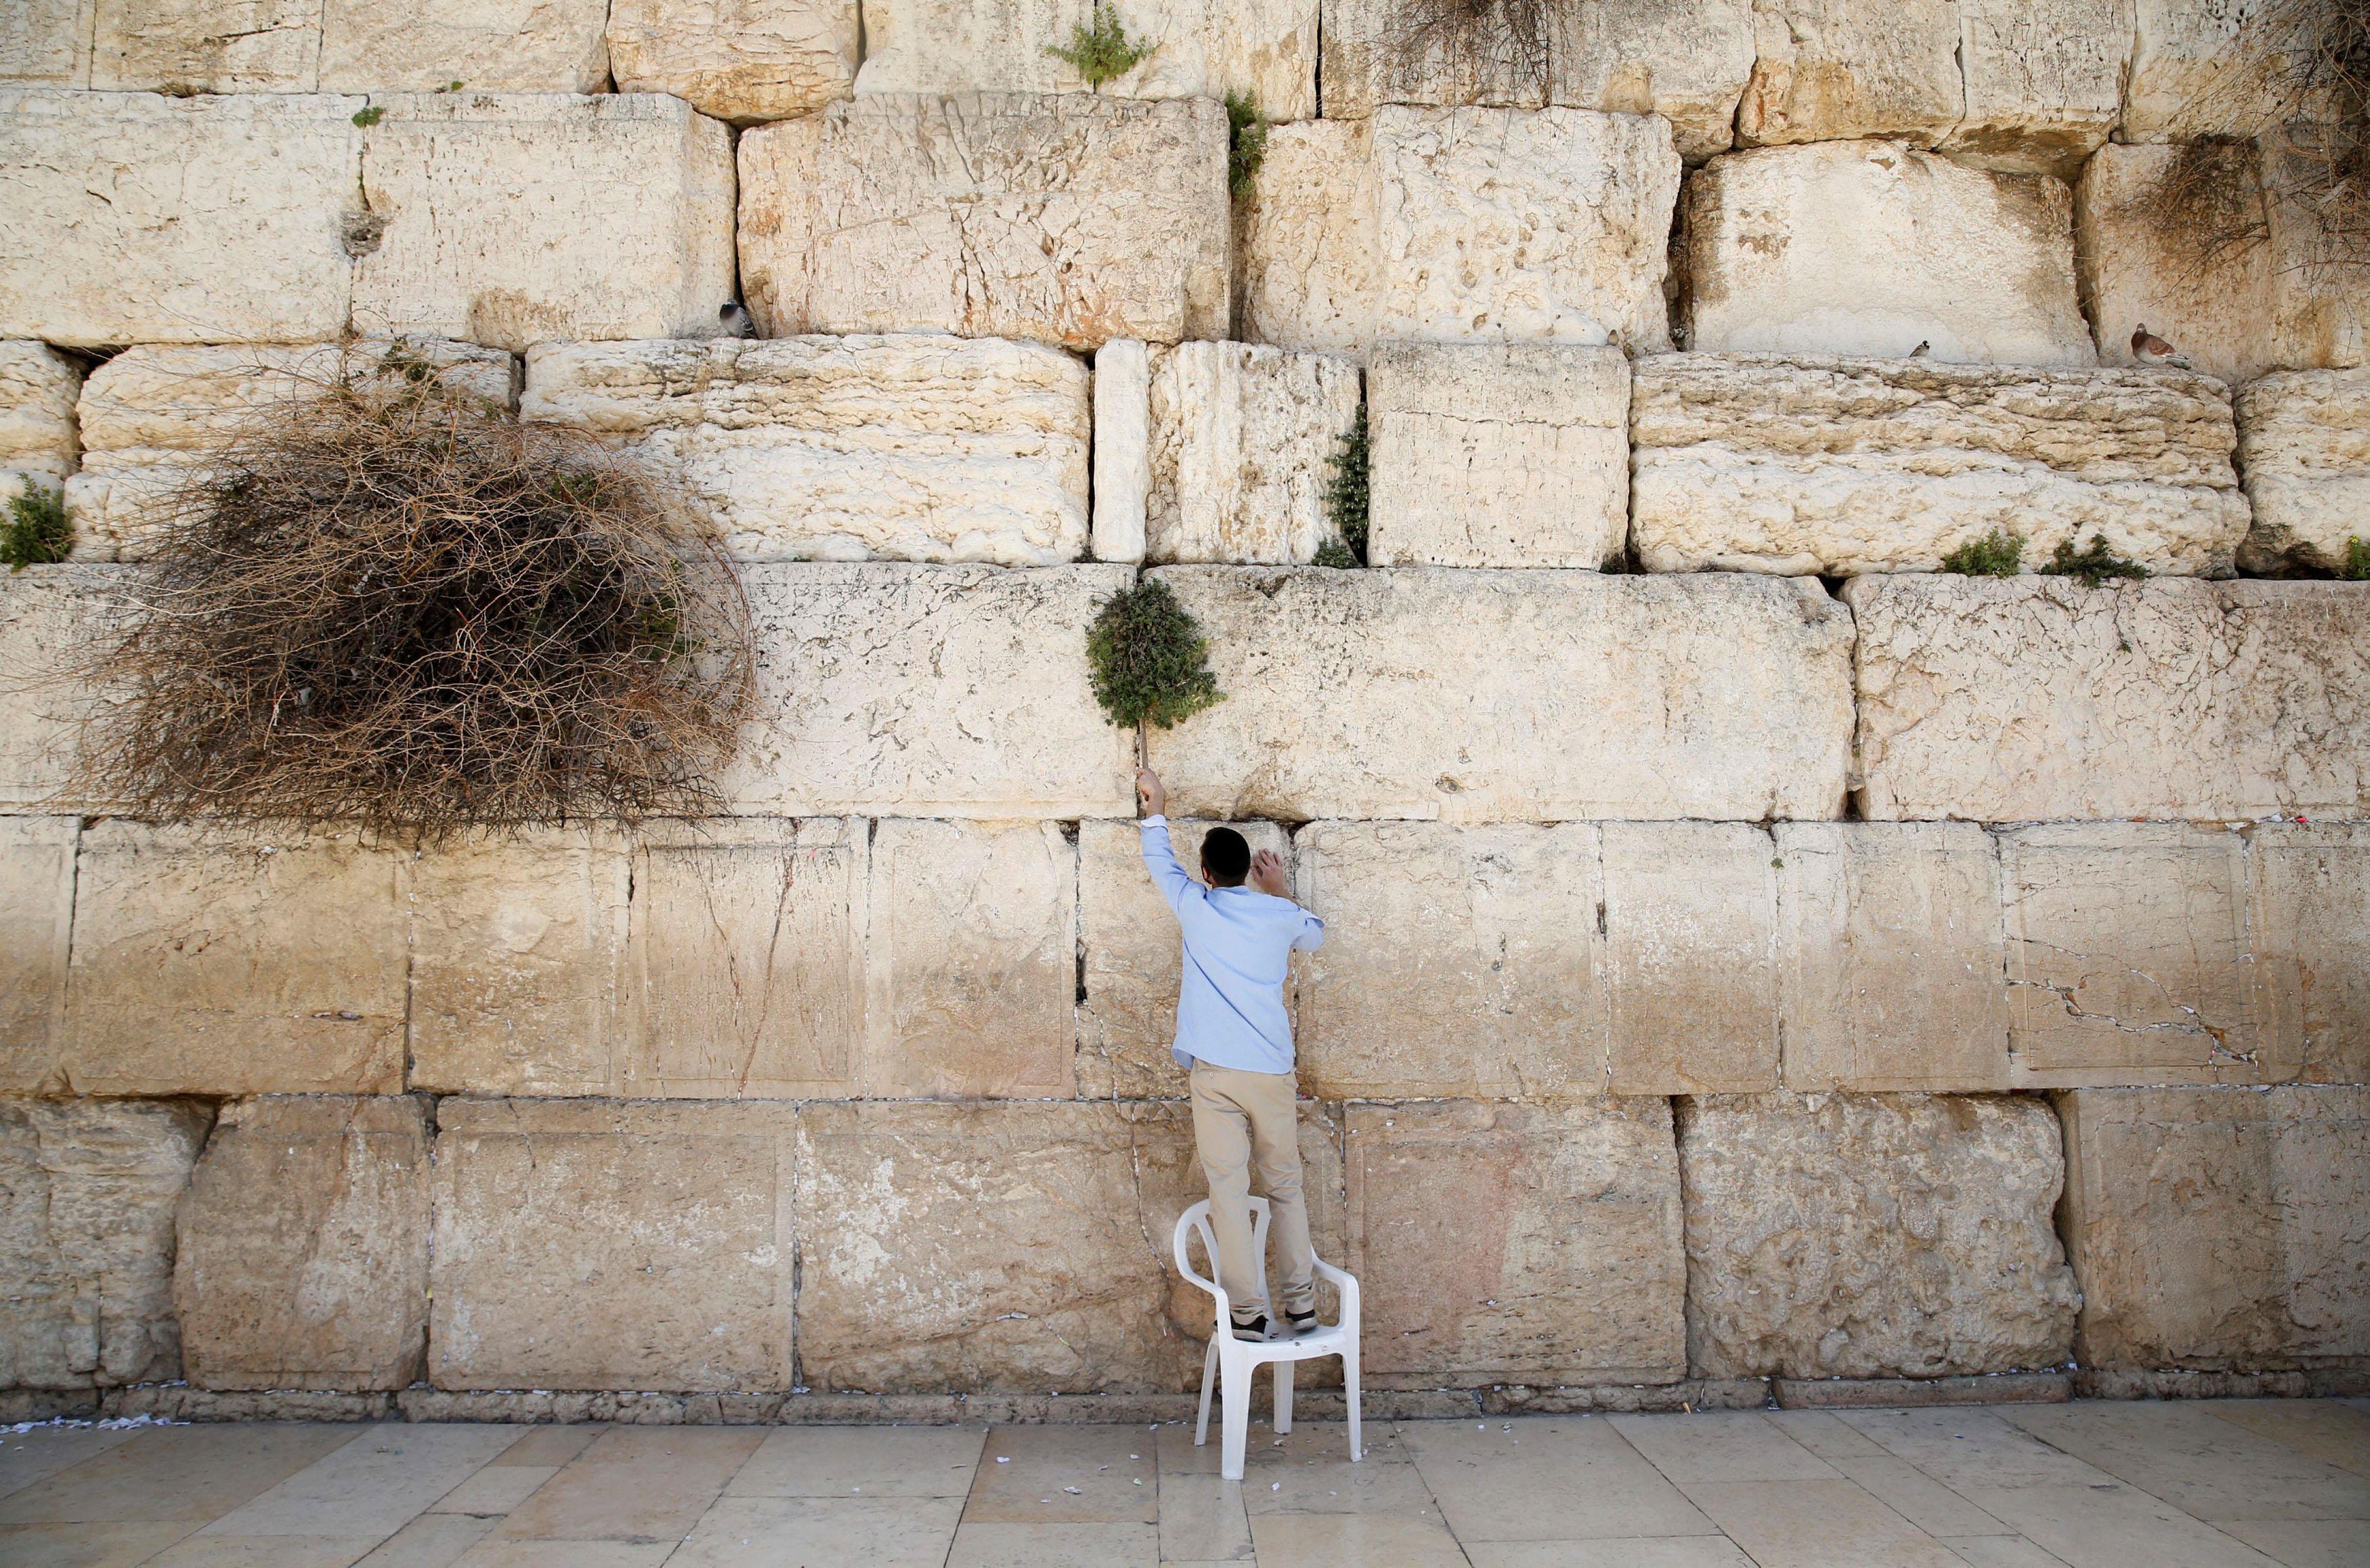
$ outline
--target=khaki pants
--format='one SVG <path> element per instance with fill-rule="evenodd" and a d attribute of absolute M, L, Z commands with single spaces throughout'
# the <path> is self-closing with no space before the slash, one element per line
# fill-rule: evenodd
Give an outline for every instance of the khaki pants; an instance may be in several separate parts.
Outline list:
<path fill-rule="evenodd" d="M 1218 1242 L 1217 1272 L 1238 1323 L 1269 1311 L 1270 1305 L 1260 1294 L 1248 1201 L 1254 1181 L 1271 1204 L 1271 1232 L 1279 1256 L 1279 1293 L 1285 1310 L 1306 1312 L 1315 1307 L 1314 1256 L 1302 1186 L 1302 1165 L 1296 1143 L 1295 1075 L 1251 1072 L 1196 1062 L 1190 1076 L 1196 1142 L 1209 1188 L 1212 1223 Z"/>

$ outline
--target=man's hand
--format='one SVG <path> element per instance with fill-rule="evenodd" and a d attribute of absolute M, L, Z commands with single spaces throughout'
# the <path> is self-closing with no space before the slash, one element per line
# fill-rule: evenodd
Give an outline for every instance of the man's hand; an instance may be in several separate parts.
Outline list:
<path fill-rule="evenodd" d="M 1248 876 L 1249 885 L 1256 890 L 1274 897 L 1287 898 L 1291 897 L 1283 864 L 1272 851 L 1261 850 L 1253 854 Z"/>
<path fill-rule="evenodd" d="M 1166 794 L 1165 787 L 1156 773 L 1148 768 L 1138 768 L 1136 781 L 1143 816 L 1166 815 Z"/>

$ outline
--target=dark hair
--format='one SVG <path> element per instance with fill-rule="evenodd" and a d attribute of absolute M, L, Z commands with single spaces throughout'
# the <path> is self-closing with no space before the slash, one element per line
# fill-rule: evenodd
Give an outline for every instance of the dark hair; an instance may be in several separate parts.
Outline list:
<path fill-rule="evenodd" d="M 1212 830 L 1204 839 L 1201 851 L 1202 867 L 1214 886 L 1239 886 L 1245 879 L 1250 865 L 1251 853 L 1244 836 L 1230 828 L 1219 827 Z"/>

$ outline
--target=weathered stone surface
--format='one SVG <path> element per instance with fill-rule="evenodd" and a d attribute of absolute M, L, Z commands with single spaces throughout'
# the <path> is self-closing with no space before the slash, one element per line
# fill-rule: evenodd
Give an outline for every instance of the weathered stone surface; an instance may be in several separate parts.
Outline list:
<path fill-rule="evenodd" d="M 0 11 L 0 83 L 82 87 L 88 86 L 88 59 L 83 45 L 83 29 L 88 14 L 83 0 L 25 0 Z"/>
<path fill-rule="evenodd" d="M 2265 8 L 2261 0 L 2134 0 L 2135 33 L 2121 129 L 2126 143 L 2161 143 L 2232 131 L 2226 117 L 2232 105 L 2217 85 L 2241 56 L 2233 49 L 2246 22 Z"/>
<path fill-rule="evenodd" d="M 766 335 L 928 330 L 1042 340 L 1087 350 L 1117 337 L 1168 342 L 1218 336 L 1229 319 L 1226 122 L 1222 106 L 1206 98 L 1149 103 L 1082 96 L 977 94 L 940 98 L 894 93 L 831 105 L 813 116 L 757 128 L 742 138 L 741 268 L 750 306 Z"/>
<path fill-rule="evenodd" d="M 1329 466 L 1355 417 L 1361 396 L 1357 367 L 1344 360 L 1247 344 L 1200 342 L 1153 350 L 1148 386 L 1148 481 L 1145 559 L 1159 562 L 1306 565 L 1332 531 L 1322 504 Z"/>
<path fill-rule="evenodd" d="M 1099 562 L 1140 564 L 1145 555 L 1151 475 L 1150 451 L 1150 355 L 1146 345 L 1134 339 L 1114 339 L 1099 349 L 1094 358 L 1092 440 L 1093 449 L 1092 555 Z"/>
<path fill-rule="evenodd" d="M 793 1270 L 792 1194 L 797 1109 L 790 1104 L 449 1099 L 440 1103 L 433 1176 L 429 1379 L 440 1389 L 610 1389 L 765 1392 L 791 1386 Z"/>
<path fill-rule="evenodd" d="M 1182 967 L 1181 943 L 1176 921 L 1143 864 L 1138 827 L 1132 821 L 1087 819 L 1079 824 L 1078 907 L 1085 994 L 1077 1008 L 1076 1091 L 1087 1099 L 1185 1096 L 1188 1077 L 1171 1057 Z M 1231 824 L 1253 848 L 1275 853 L 1290 873 L 1295 853 L 1289 834 L 1275 823 L 1248 821 Z M 1217 823 L 1170 819 L 1172 848 L 1188 869 L 1198 872 L 1202 841 Z"/>
<path fill-rule="evenodd" d="M 0 341 L 0 501 L 30 493 L 32 486 L 58 490 L 77 465 L 80 448 L 73 412 L 84 379 L 80 365 L 38 341 Z"/>
<path fill-rule="evenodd" d="M 172 517 L 174 492 L 204 477 L 213 455 L 263 420 L 349 382 L 364 386 L 394 381 L 403 365 L 421 361 L 441 367 L 438 380 L 457 391 L 511 406 L 516 400 L 516 370 L 511 356 L 501 351 L 432 338 L 311 346 L 139 346 L 117 354 L 91 374 L 76 407 L 86 450 L 82 470 L 65 482 L 77 559 L 135 560 L 151 554 L 154 532 Z"/>
<path fill-rule="evenodd" d="M 2165 580 L 2089 589 L 2074 581 L 1907 575 L 1853 579 L 1843 591 L 1856 621 L 1862 815 L 1872 820 L 1950 817 L 1992 822 L 2130 817 L 2228 818 L 2272 814 L 2363 816 L 2370 784 L 2370 596 L 2345 583 Z"/>
<path fill-rule="evenodd" d="M 2088 156 L 2105 142 L 2122 114 L 2123 77 L 2134 40 L 2131 0 L 1954 0 L 1960 31 L 1959 63 L 1963 79 L 1963 116 L 1939 144 L 1953 159 L 1978 166 L 2073 177 Z"/>
<path fill-rule="evenodd" d="M 523 417 L 586 429 L 623 445 L 676 479 L 709 513 L 734 555 L 746 560 L 889 558 L 1045 567 L 1076 559 L 1087 547 L 1090 405 L 1088 371 L 1070 356 L 1039 344 L 904 336 L 545 345 L 529 351 Z"/>
<path fill-rule="evenodd" d="M 618 91 L 665 93 L 683 99 L 706 115 L 742 124 L 790 118 L 850 95 L 858 65 L 861 28 L 857 0 L 610 0 L 606 30 L 610 63 Z"/>
<path fill-rule="evenodd" d="M 433 0 L 400 6 L 375 5 L 369 0 L 265 0 L 259 4 L 224 5 L 218 0 L 102 0 L 81 7 L 85 19 L 75 40 L 80 76 L 71 84 L 114 91 L 161 91 L 173 94 L 434 91 L 461 81 L 473 90 L 594 93 L 605 88 L 609 63 L 603 40 L 604 0 Z"/>
<path fill-rule="evenodd" d="M 195 1106 L 163 1102 L 0 1101 L 0 1387 L 70 1389 L 167 1379 L 179 1376 L 181 1349 L 172 1302 L 174 1208 L 206 1136 L 208 1115 Z"/>
<path fill-rule="evenodd" d="M 339 837 L 300 838 L 146 825 L 121 819 L 95 823 L 81 835 L 64 1036 L 59 1061 L 5 1087 L 29 1091 L 60 1071 L 75 1093 L 111 1094 L 397 1093 L 403 1088 L 408 876 L 405 857 Z"/>
<path fill-rule="evenodd" d="M 2283 822 L 2258 825 L 2249 834 L 2248 865 L 2253 901 L 2249 919 L 2255 964 L 2268 996 L 2274 1040 L 2301 1058 L 2300 1076 L 2308 1082 L 2370 1083 L 2370 825 L 2349 823 L 2302 824 Z"/>
<path fill-rule="evenodd" d="M 360 188 L 376 235 L 353 263 L 352 324 L 362 333 L 431 334 L 516 350 L 552 339 L 666 338 L 716 335 L 719 305 L 733 294 L 734 173 L 730 129 L 673 98 L 651 95 L 462 94 L 400 94 L 378 103 L 385 117 L 364 133 Z"/>
<path fill-rule="evenodd" d="M 178 1211 L 174 1283 L 187 1377 L 207 1390 L 397 1390 L 416 1380 L 422 1368 L 428 1308 L 429 1137 L 425 1103 L 414 1097 L 267 1097 L 227 1106 L 206 1146 Z"/>
<path fill-rule="evenodd" d="M 1941 364 L 1929 360 L 1778 359 L 1688 353 L 1640 360 L 1630 420 L 1637 449 L 1633 531 L 1639 559 L 1651 571 L 1739 570 L 1836 576 L 1938 569 L 1945 555 L 1997 529 L 2023 539 L 2027 571 L 2046 564 L 2059 542 L 2083 546 L 2093 533 L 2155 573 L 2227 574 L 2249 518 L 2230 459 L 2237 440 L 2226 394 L 2211 379 L 2171 371 L 2071 371 Z"/>
<path fill-rule="evenodd" d="M 1501 1381 L 1534 1384 L 1671 1383 L 1686 1375 L 1681 1304 L 1685 1289 L 1679 1173 L 1668 1101 L 1602 1098 L 1559 1107 L 1450 1104 L 1350 1106 L 1345 1144 L 1351 1263 L 1363 1294 L 1364 1368 L 1375 1387 Z"/>
<path fill-rule="evenodd" d="M 1777 869 L 1768 831 L 1748 824 L 1696 822 L 1607 822 L 1602 828 L 1604 864 L 1601 927 L 1605 933 L 1611 1021 L 1610 1088 L 1616 1094 L 1673 1094 L 1775 1089 L 1779 1072 Z"/>
<path fill-rule="evenodd" d="M 810 1104 L 800 1112 L 797 1209 L 800 1253 L 800 1366 L 806 1383 L 819 1390 L 898 1392 L 979 1391 L 1145 1391 L 1183 1387 L 1199 1348 L 1168 1325 L 1163 1263 L 1178 1207 L 1150 1194 L 1180 1195 L 1192 1176 L 1190 1119 L 1182 1107 L 1099 1104 L 973 1105 L 913 1103 Z"/>
<path fill-rule="evenodd" d="M 1963 98 L 1959 59 L 1962 36 L 1958 0 L 1754 0 L 1756 61 L 1737 113 L 1737 140 L 1746 146 L 1892 136 L 1930 148 L 1961 119 Z"/>
<path fill-rule="evenodd" d="M 1248 92 L 1265 117 L 1281 121 L 1307 120 L 1317 112 L 1318 0 L 1175 0 L 1118 12 L 1128 36 L 1152 44 L 1152 52 L 1139 65 L 1097 88 L 1050 50 L 1071 47 L 1075 29 L 1092 21 L 1092 6 L 1074 0 L 1021 0 L 985 8 L 961 0 L 869 0 L 864 8 L 865 56 L 856 85 L 857 93 L 957 94 L 973 92 L 1079 94 L 1099 91 L 1122 98 L 1221 98 L 1229 91 Z"/>
<path fill-rule="evenodd" d="M 2088 366 L 2098 358 L 2076 296 L 2070 191 L 2056 179 L 1967 168 L 1899 143 L 1874 140 L 1743 152 L 1716 158 L 1689 178 L 1686 232 L 1689 346 L 1697 350 L 1908 357 L 1922 342 L 1943 361 Z"/>
<path fill-rule="evenodd" d="M 1252 338 L 1286 347 L 1359 354 L 1378 341 L 1619 343 L 1648 352 L 1669 345 L 1668 315 L 1662 289 L 1681 166 L 1665 121 L 1570 109 L 1383 108 L 1363 123 L 1283 128 L 1271 135 L 1244 244 L 1245 328 Z"/>
<path fill-rule="evenodd" d="M 80 823 L 75 817 L 0 817 L 0 1074 L 13 1086 L 29 1086 L 55 1060 L 61 1039 L 72 928 L 75 851 Z"/>
<path fill-rule="evenodd" d="M 355 97 L 268 96 L 182 98 L 27 89 L 0 91 L 0 207 L 18 216 L 0 233 L 0 335 L 81 347 L 146 342 L 303 341 L 332 338 L 347 326 L 351 259 L 340 239 L 340 221 L 354 209 L 362 131 L 351 120 L 365 101 Z"/>
<path fill-rule="evenodd" d="M 1717 1096 L 1680 1103 L 1677 1132 L 1685 1197 L 1688 1367 L 1694 1376 L 1881 1377 L 1966 1375 L 2060 1366 L 2071 1350 L 2077 1292 L 2051 1218 L 2065 1177 L 2055 1119 L 2039 1101 L 2001 1096 Z"/>
<path fill-rule="evenodd" d="M 736 808 L 761 814 L 821 815 L 893 811 L 918 816 L 1053 818 L 1124 815 L 1133 809 L 1130 737 L 1110 726 L 1092 695 L 1078 641 L 1101 602 L 1129 581 L 1126 567 L 1092 566 L 1017 572 L 980 567 L 816 564 L 758 566 L 743 571 L 759 647 L 755 718 L 744 734 L 742 756 L 719 784 Z"/>
<path fill-rule="evenodd" d="M 1737 103 L 1755 63 L 1751 0 L 1620 0 L 1616 3 L 1541 7 L 1542 48 L 1524 49 L 1487 11 L 1470 20 L 1425 8 L 1420 0 L 1325 0 L 1323 6 L 1324 109 L 1328 118 L 1363 119 L 1382 104 L 1466 105 L 1529 108 L 1549 105 L 1624 113 L 1662 115 L 1672 122 L 1680 153 L 1695 160 L 1730 147 Z"/>
<path fill-rule="evenodd" d="M 65 674 L 87 639 L 106 635 L 108 624 L 122 611 L 123 578 L 115 568 L 58 564 L 0 574 L 0 804 L 16 809 L 72 808 L 96 803 L 69 798 L 80 722 L 94 704 L 95 692 Z"/>
<path fill-rule="evenodd" d="M 2296 1076 L 2299 1042 L 2271 1028 L 2265 975 L 2251 955 L 2245 840 L 2235 832 L 2169 823 L 2101 823 L 2034 826 L 2001 835 L 2000 849 L 2012 1013 L 2012 1082 L 2034 1087 L 2279 1082 Z"/>
<path fill-rule="evenodd" d="M 1628 529 L 1628 411 L 1631 374 L 1628 360 L 1618 349 L 1533 345 L 1438 345 L 1379 344 L 1370 357 L 1368 398 L 1372 444 L 1369 559 L 1374 566 L 1545 567 L 1597 568 L 1621 554 Z"/>
<path fill-rule="evenodd" d="M 1974 1091 L 2008 1086 L 2008 1015 L 1997 852 L 1989 834 L 1968 823 L 1778 823 L 1774 830 L 1778 872 L 1780 992 L 1785 1028 L 1784 1084 L 1792 1091 Z"/>
<path fill-rule="evenodd" d="M 2065 1231 L 2084 1297 L 2076 1358 L 2087 1368 L 2276 1370 L 2365 1366 L 2370 1353 L 2370 1108 L 2364 1089 L 2289 1087 L 2267 1089 L 2080 1090 L 2059 1096 L 2069 1170 Z"/>
<path fill-rule="evenodd" d="M 113 91 L 166 91 L 180 96 L 201 93 L 301 93 L 319 90 L 323 0 L 265 0 L 259 4 L 226 5 L 208 0 L 83 0 L 74 37 L 81 86 Z"/>
<path fill-rule="evenodd" d="M 2252 511 L 2252 529 L 2239 550 L 2239 563 L 2251 573 L 2268 574 L 2291 566 L 2331 571 L 2344 567 L 2351 540 L 2370 540 L 2370 371 L 2284 372 L 2265 375 L 2251 383 L 2238 395 L 2239 454 Z"/>
<path fill-rule="evenodd" d="M 1708 576 L 1676 579 L 1537 571 L 1269 572 L 1176 567 L 1159 572 L 1204 626 L 1224 703 L 1150 738 L 1150 754 L 1180 816 L 1484 820 L 1826 818 L 1841 812 L 1849 720 L 1850 617 L 1812 584 Z"/>

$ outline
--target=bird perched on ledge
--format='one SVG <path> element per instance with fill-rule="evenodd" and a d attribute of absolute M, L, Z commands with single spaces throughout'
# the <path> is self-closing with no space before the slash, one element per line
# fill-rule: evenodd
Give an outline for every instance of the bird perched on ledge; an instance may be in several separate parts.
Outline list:
<path fill-rule="evenodd" d="M 1930 340 L 1921 340 L 1911 352 L 1909 357 L 1913 359 L 1923 359 L 1928 357 L 1931 351 Z"/>
<path fill-rule="evenodd" d="M 2147 366 L 2189 369 L 2192 366 L 2188 357 L 2179 352 L 2172 343 L 2149 332 L 2145 324 L 2136 326 L 2131 339 L 2131 352 L 2135 362 Z"/>
<path fill-rule="evenodd" d="M 719 317 L 723 336 L 742 338 L 755 338 L 758 334 L 753 316 L 739 301 L 731 301 L 719 307 Z"/>

